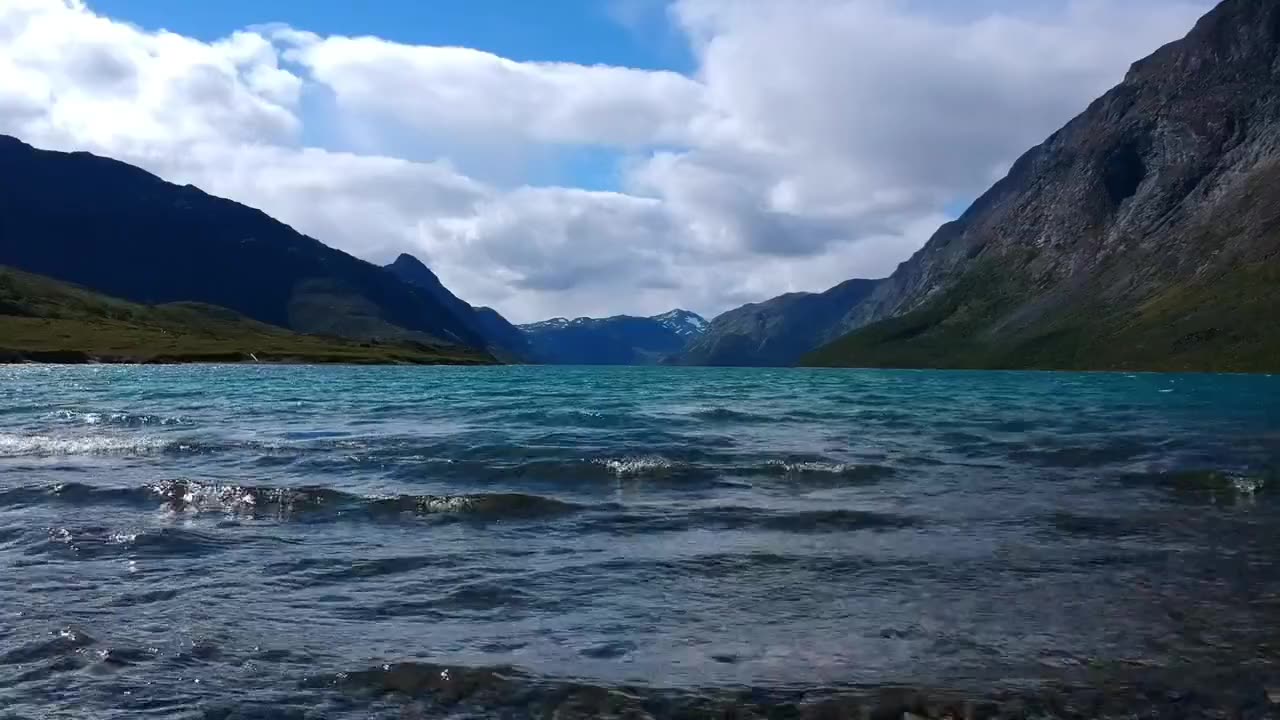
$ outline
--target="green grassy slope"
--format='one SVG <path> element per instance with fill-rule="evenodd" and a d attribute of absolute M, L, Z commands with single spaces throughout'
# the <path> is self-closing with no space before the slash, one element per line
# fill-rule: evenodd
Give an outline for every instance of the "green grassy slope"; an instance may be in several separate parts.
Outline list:
<path fill-rule="evenodd" d="M 1172 217 L 1166 233 L 1122 252 L 1075 281 L 1046 289 L 1034 285 L 1035 250 L 1023 250 L 980 260 L 933 298 L 912 312 L 866 326 L 806 356 L 800 364 L 817 366 L 1245 372 L 1280 373 L 1280 163 L 1271 163 L 1244 178 L 1210 208 L 1193 219 Z M 1172 247 L 1183 260 L 1169 256 Z"/>
<path fill-rule="evenodd" d="M 916 311 L 865 327 L 807 356 L 802 364 L 820 366 L 896 367 L 1245 372 L 1280 372 L 1280 263 L 1274 260 L 1234 266 L 1195 280 L 1171 285 L 1135 306 L 1117 306 L 1087 292 L 1077 292 L 1076 299 L 1035 323 L 1033 328 L 1010 332 L 991 332 L 992 323 L 1019 304 L 1020 289 L 1016 280 L 1000 279 L 993 269 L 967 278 L 944 295 Z"/>
<path fill-rule="evenodd" d="M 298 334 L 246 318 L 225 308 L 195 303 L 174 303 L 149 307 L 115 299 L 42 276 L 0 267 L 0 361 L 26 360 L 60 362 L 229 362 L 252 361 L 250 353 L 262 362 L 389 364 L 479 364 L 493 362 L 491 357 L 453 346 L 434 346 L 417 343 L 360 343 L 342 339 Z"/>

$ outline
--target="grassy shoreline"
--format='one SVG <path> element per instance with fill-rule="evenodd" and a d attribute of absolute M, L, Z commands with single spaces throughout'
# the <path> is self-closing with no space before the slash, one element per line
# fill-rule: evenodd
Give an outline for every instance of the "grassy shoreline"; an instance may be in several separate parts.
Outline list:
<path fill-rule="evenodd" d="M 374 356 L 249 354 L 241 352 L 207 353 L 180 355 L 129 355 L 97 354 L 79 350 L 22 351 L 0 348 L 0 365 L 29 364 L 61 365 L 213 365 L 253 364 L 266 365 L 338 365 L 359 366 L 380 365 L 443 366 L 483 366 L 497 364 L 482 360 L 468 361 L 461 359 L 432 358 L 427 356 L 381 357 Z"/>
<path fill-rule="evenodd" d="M 196 303 L 175 303 L 151 306 L 126 302 L 45 277 L 0 267 L 0 363 L 103 364 L 172 364 L 217 363 L 399 365 L 486 365 L 499 363 L 488 353 L 464 347 L 424 342 L 408 338 L 389 340 L 364 340 L 301 334 L 249 319 L 224 308 Z"/>

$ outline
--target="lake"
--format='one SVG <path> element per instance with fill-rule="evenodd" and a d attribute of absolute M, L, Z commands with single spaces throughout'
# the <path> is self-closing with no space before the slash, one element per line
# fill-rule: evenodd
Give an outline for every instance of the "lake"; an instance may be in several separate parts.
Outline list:
<path fill-rule="evenodd" d="M 825 717 L 855 717 L 873 707 L 956 715 L 1263 712 L 1280 698 L 1280 378 L 1232 376 L 661 368 L 460 368 L 0 366 L 0 717 Z"/>

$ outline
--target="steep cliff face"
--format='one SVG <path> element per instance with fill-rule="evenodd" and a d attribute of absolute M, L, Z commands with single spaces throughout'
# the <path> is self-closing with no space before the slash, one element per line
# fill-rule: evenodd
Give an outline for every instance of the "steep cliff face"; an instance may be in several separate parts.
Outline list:
<path fill-rule="evenodd" d="M 722 366 L 787 366 L 795 364 L 803 355 L 840 336 L 839 324 L 850 309 L 867 298 L 881 282 L 873 280 L 850 280 L 822 293 L 794 293 L 734 309 L 714 318 L 705 333 L 674 360 L 680 364 Z"/>
<path fill-rule="evenodd" d="M 983 367 L 1147 367 L 1165 369 L 1254 369 L 1280 365 L 1274 355 L 1280 306 L 1276 281 L 1280 225 L 1280 0 L 1227 0 L 1200 21 L 1189 35 L 1135 64 L 1124 81 L 1054 135 L 1019 159 L 1008 174 L 956 221 L 941 228 L 926 246 L 845 315 L 838 325 L 854 333 L 808 358 L 814 364 Z"/>

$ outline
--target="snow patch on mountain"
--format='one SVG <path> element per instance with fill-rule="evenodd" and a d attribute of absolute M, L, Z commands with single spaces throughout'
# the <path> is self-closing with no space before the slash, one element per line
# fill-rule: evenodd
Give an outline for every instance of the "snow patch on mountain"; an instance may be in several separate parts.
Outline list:
<path fill-rule="evenodd" d="M 697 314 L 686 310 L 676 309 L 651 318 L 681 336 L 694 336 L 703 334 L 709 325 L 708 321 Z"/>

